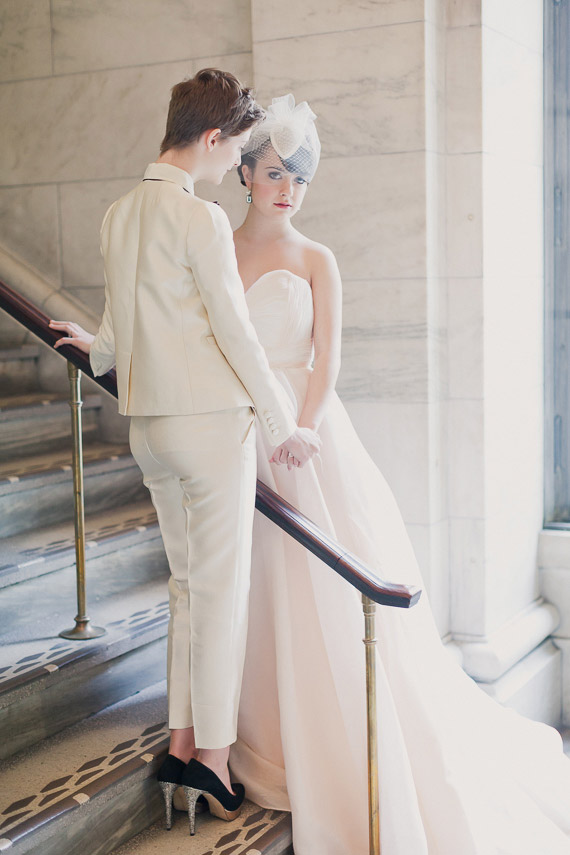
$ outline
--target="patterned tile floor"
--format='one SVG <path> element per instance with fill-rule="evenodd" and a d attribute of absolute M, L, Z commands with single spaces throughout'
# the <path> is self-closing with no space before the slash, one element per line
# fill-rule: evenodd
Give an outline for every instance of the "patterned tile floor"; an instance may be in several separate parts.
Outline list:
<path fill-rule="evenodd" d="M 107 647 L 111 646 L 114 635 L 123 638 L 125 634 L 133 636 L 151 627 L 165 626 L 168 621 L 169 615 L 168 601 L 162 601 L 151 607 L 134 612 L 126 617 L 110 622 L 107 626 L 108 635 L 104 636 L 104 641 L 83 642 L 80 646 L 76 643 L 62 640 L 44 650 L 22 657 L 12 665 L 0 667 L 0 692 L 9 690 L 15 683 L 21 684 L 23 676 L 28 683 L 32 677 L 38 677 L 57 670 L 79 658 L 87 655 L 103 643 Z"/>
<path fill-rule="evenodd" d="M 62 470 L 71 472 L 71 462 L 70 451 L 68 448 L 39 455 L 32 455 L 28 457 L 16 458 L 0 462 L 0 481 L 13 481 L 42 473 Z M 115 461 L 123 457 L 130 458 L 130 451 L 128 445 L 122 444 L 100 443 L 88 443 L 83 448 L 85 464 L 106 460 Z"/>
<path fill-rule="evenodd" d="M 35 831 L 40 824 L 77 808 L 128 775 L 149 767 L 167 747 L 165 683 L 161 682 L 78 723 L 7 760 L 0 762 L 0 777 L 2 784 L 0 799 L 0 852 L 2 839 L 14 840 Z"/>
<path fill-rule="evenodd" d="M 15 408 L 34 406 L 48 406 L 54 403 L 66 402 L 66 396 L 61 394 L 41 391 L 42 392 L 30 392 L 22 394 L 17 394 L 4 397 L 0 397 L 0 411 L 9 410 Z"/>
<path fill-rule="evenodd" d="M 154 528 L 148 537 L 145 531 L 138 537 L 128 537 L 126 543 L 112 543 L 106 552 L 97 555 L 97 549 L 87 550 L 87 602 L 88 614 L 95 625 L 107 627 L 112 632 L 125 617 L 152 608 L 164 602 L 167 596 L 168 567 L 161 540 Z M 0 666 L 11 666 L 28 656 L 47 651 L 60 641 L 58 634 L 62 629 L 73 625 L 73 618 L 76 613 L 76 576 L 74 562 L 69 559 L 62 568 L 46 575 L 40 575 L 1 589 L 3 619 L 0 623 Z M 83 647 L 90 642 L 74 642 Z"/>
<path fill-rule="evenodd" d="M 229 824 L 213 817 L 207 812 L 197 816 L 196 835 L 190 838 L 186 815 L 176 810 L 172 831 L 166 832 L 162 823 L 156 823 L 114 851 L 113 855 L 162 855 L 165 851 L 170 855 L 263 855 L 270 838 L 273 845 L 276 838 L 282 838 L 285 847 L 290 838 L 290 818 L 287 813 L 260 808 L 250 802 L 245 802 L 239 818 Z"/>
<path fill-rule="evenodd" d="M 144 765 L 154 759 L 155 752 L 150 752 L 152 748 L 163 748 L 164 742 L 168 735 L 167 725 L 163 722 L 148 727 L 141 733 L 116 745 L 107 753 L 89 760 L 72 772 L 48 782 L 39 791 L 18 799 L 7 805 L 0 814 L 0 838 L 13 839 L 21 834 L 23 824 L 31 830 L 41 817 L 43 823 L 52 815 L 59 813 L 58 806 L 62 802 L 72 800 L 78 805 L 87 801 L 108 783 L 106 779 L 111 772 L 118 770 L 128 762 L 138 758 Z"/>
<path fill-rule="evenodd" d="M 24 567 L 46 561 L 55 556 L 69 553 L 73 561 L 75 543 L 73 521 L 43 529 L 36 529 L 30 532 L 3 540 L 0 558 L 0 574 L 16 567 Z M 135 532 L 143 533 L 152 527 L 157 527 L 156 514 L 150 503 L 141 503 L 135 506 L 113 509 L 112 513 L 106 512 L 91 519 L 87 517 L 85 523 L 85 537 L 87 550 L 94 550 L 104 542 Z"/>

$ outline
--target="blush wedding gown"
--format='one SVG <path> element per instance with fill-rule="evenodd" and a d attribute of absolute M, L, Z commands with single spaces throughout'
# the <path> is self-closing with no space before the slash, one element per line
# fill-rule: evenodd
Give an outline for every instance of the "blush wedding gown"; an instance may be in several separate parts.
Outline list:
<path fill-rule="evenodd" d="M 424 589 L 419 604 L 408 610 L 377 606 L 378 749 L 380 776 L 380 819 L 382 855 L 570 855 L 570 760 L 563 755 L 560 735 L 548 726 L 527 719 L 491 700 L 462 670 L 441 642 Z M 257 512 L 254 526 L 249 631 L 237 737 L 231 752 L 232 773 L 245 784 L 248 797 L 261 806 L 292 811 L 294 855 L 368 855 L 367 777 L 365 679 L 362 606 L 359 592 Z M 300 470 L 268 464 L 272 451 L 258 430 L 258 477 L 376 571 L 385 580 L 424 586 L 392 491 L 362 445 L 337 394 L 333 395 L 320 428 L 322 451 Z M 313 307 L 310 283 L 287 270 L 274 270 L 259 278 L 246 292 L 250 315 L 274 371 L 298 413 L 304 401 L 311 368 Z"/>

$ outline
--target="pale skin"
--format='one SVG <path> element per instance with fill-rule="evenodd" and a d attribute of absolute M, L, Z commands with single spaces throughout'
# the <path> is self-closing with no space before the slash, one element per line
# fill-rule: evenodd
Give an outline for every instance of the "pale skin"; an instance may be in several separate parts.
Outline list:
<path fill-rule="evenodd" d="M 225 174 L 240 163 L 242 149 L 249 138 L 251 130 L 222 139 L 220 128 L 216 128 L 206 132 L 195 142 L 183 148 L 167 150 L 157 159 L 157 163 L 168 163 L 184 170 L 190 174 L 194 181 L 206 180 L 219 185 Z M 171 730 L 169 753 L 186 762 L 195 757 L 211 769 L 233 794 L 228 767 L 229 746 L 217 749 L 205 749 L 196 747 L 193 727 Z M 279 455 L 273 455 L 274 463 L 285 463 L 290 470 L 293 465 L 302 466 L 320 449 L 320 441 L 316 433 L 307 426 L 299 427 L 279 449 Z M 51 320 L 50 327 L 65 334 L 55 344 L 56 348 L 66 345 L 72 345 L 89 354 L 95 336 L 73 322 Z"/>
<path fill-rule="evenodd" d="M 272 270 L 288 270 L 307 280 L 311 285 L 314 310 L 314 367 L 309 380 L 307 393 L 297 424 L 317 432 L 325 413 L 329 399 L 335 387 L 340 367 L 342 308 L 342 291 L 340 274 L 333 254 L 328 248 L 305 237 L 292 226 L 291 219 L 301 206 L 308 184 L 302 175 L 288 172 L 271 148 L 261 160 L 257 161 L 254 171 L 244 163 L 243 176 L 252 198 L 244 224 L 233 233 L 240 274 L 246 291 L 264 274 Z M 285 443 L 274 452 L 272 460 L 283 463 L 288 453 Z"/>

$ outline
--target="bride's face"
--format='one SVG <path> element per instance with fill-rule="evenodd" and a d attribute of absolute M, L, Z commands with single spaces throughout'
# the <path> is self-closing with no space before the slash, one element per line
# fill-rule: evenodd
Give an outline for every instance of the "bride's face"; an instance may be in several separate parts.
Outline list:
<path fill-rule="evenodd" d="M 258 211 L 267 216 L 281 216 L 292 217 L 299 209 L 303 200 L 308 184 L 307 179 L 300 174 L 289 172 L 271 148 L 263 157 L 257 161 L 253 172 L 248 166 L 243 166 L 243 172 L 248 188 L 251 188 L 252 203 Z"/>

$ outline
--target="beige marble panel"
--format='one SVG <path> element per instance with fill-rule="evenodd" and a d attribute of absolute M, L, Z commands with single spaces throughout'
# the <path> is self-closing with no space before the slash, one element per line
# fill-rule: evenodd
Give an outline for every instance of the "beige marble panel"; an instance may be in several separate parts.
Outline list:
<path fill-rule="evenodd" d="M 484 445 L 485 441 L 484 404 L 481 400 L 464 400 L 451 400 L 448 405 L 449 418 L 447 451 L 449 463 L 449 512 L 452 517 L 461 518 L 481 518 L 485 516 Z"/>
<path fill-rule="evenodd" d="M 454 634 L 470 637 L 484 636 L 486 629 L 486 553 L 485 520 L 473 518 L 457 518 L 451 517 L 449 522 L 450 542 L 450 579 L 451 629 Z"/>
<path fill-rule="evenodd" d="M 534 396 L 543 383 L 544 340 L 543 331 L 543 278 L 512 276 L 492 277 L 485 278 L 485 311 L 484 352 L 485 394 L 488 399 L 502 400 L 505 395 L 523 396 Z"/>
<path fill-rule="evenodd" d="M 451 399 L 482 399 L 484 392 L 484 356 L 483 283 L 481 279 L 450 279 L 448 283 L 448 325 L 447 330 L 449 395 Z"/>
<path fill-rule="evenodd" d="M 446 151 L 445 131 L 446 115 L 446 32 L 444 27 L 437 23 L 427 20 L 424 27 L 424 51 L 425 55 L 424 66 L 425 87 L 424 102 L 425 148 L 431 152 L 442 153 Z"/>
<path fill-rule="evenodd" d="M 528 522 L 529 517 L 536 517 L 536 507 L 542 505 L 543 408 L 541 389 L 535 387 L 528 390 L 525 395 L 511 394 L 506 389 L 502 398 L 488 401 L 485 410 L 485 463 L 487 472 L 486 495 L 487 516 L 491 519 L 498 520 L 518 517 Z M 541 523 L 538 528 L 533 528 L 533 536 L 537 537 Z"/>
<path fill-rule="evenodd" d="M 352 0 L 348 2 L 329 3 L 324 0 L 291 0 L 287 4 L 280 0 L 252 0 L 252 26 L 254 43 L 295 36 L 303 36 L 312 34 L 345 31 L 412 21 L 421 21 L 424 17 L 424 0 Z"/>
<path fill-rule="evenodd" d="M 205 57 L 214 54 L 231 54 L 251 50 L 251 32 L 250 5 L 248 0 L 217 0 L 207 3 L 196 0 L 120 0 L 52 0 L 54 36 L 54 64 L 56 73 L 63 73 L 159 63 Z"/>
<path fill-rule="evenodd" d="M 414 525 L 408 524 L 406 528 L 414 549 L 423 580 L 423 589 L 429 597 L 431 609 L 439 631 L 440 636 L 444 636 L 449 632 L 450 620 L 449 583 L 449 527 L 447 521 L 441 521 L 430 525 Z"/>
<path fill-rule="evenodd" d="M 346 400 L 382 400 L 425 401 L 428 395 L 427 362 L 426 280 L 344 281 L 343 338 L 342 367 L 338 385 L 341 396 Z"/>
<path fill-rule="evenodd" d="M 529 48 L 537 53 L 541 54 L 543 45 L 543 0 L 527 0 L 523 2 L 519 0 L 482 0 L 482 23 L 487 28 L 492 29 Z"/>
<path fill-rule="evenodd" d="M 52 74 L 50 10 L 50 0 L 2 0 L 0 7 L 0 81 L 30 78 Z"/>
<path fill-rule="evenodd" d="M 541 166 L 543 161 L 543 89 L 542 56 L 518 44 L 502 34 L 487 29 L 483 38 L 483 96 L 484 102 L 483 151 L 503 155 L 514 161 Z"/>
<path fill-rule="evenodd" d="M 463 277 L 476 278 L 482 276 L 483 264 L 482 163 L 482 154 L 461 154 L 447 157 L 447 254 L 448 276 L 453 277 Z"/>
<path fill-rule="evenodd" d="M 502 277 L 514 276 L 540 278 L 543 274 L 543 171 L 541 166 L 523 166 L 506 154 L 501 156 L 483 155 L 484 220 L 483 224 L 484 246 L 484 266 L 485 276 Z"/>
<path fill-rule="evenodd" d="M 106 210 L 117 199 L 128 192 L 138 183 L 136 179 L 80 182 L 60 185 L 60 197 L 62 229 L 63 283 L 67 290 L 81 288 L 102 288 L 104 283 L 102 258 L 100 253 L 99 238 L 100 227 Z"/>
<path fill-rule="evenodd" d="M 0 188 L 0 226 L 1 242 L 7 249 L 35 267 L 40 273 L 57 283 L 61 282 L 59 225 L 57 187 L 52 184 L 44 186 L 23 186 L 12 188 Z"/>
<path fill-rule="evenodd" d="M 350 417 L 364 445 L 392 489 L 406 524 L 426 525 L 432 522 L 430 495 L 429 428 L 429 405 L 391 402 L 365 402 L 347 401 L 346 405 Z"/>
<path fill-rule="evenodd" d="M 380 333 L 373 329 L 364 331 L 360 330 L 360 336 L 343 338 L 343 366 L 338 380 L 339 390 L 345 400 L 389 400 L 420 402 L 429 399 L 428 372 L 425 340 L 420 338 L 412 339 L 395 336 L 387 332 Z"/>
<path fill-rule="evenodd" d="M 490 624 L 499 625 L 533 601 L 538 595 L 537 557 L 538 539 L 543 519 L 543 438 L 542 395 L 538 388 L 521 397 L 506 393 L 501 400 L 496 400 L 486 406 L 486 501 L 488 520 L 488 550 L 489 578 L 492 585 L 488 600 L 488 612 Z"/>
<path fill-rule="evenodd" d="M 447 35 L 446 113 L 447 149 L 448 153 L 473 152 L 482 151 L 482 43 L 481 28 L 476 26 L 450 29 Z"/>
<path fill-rule="evenodd" d="M 0 345 L 2 348 L 17 347 L 26 343 L 33 344 L 32 335 L 26 329 L 4 312 L 0 312 Z"/>
<path fill-rule="evenodd" d="M 255 84 L 258 98 L 264 106 L 276 96 L 292 91 L 298 101 L 307 100 L 318 117 L 317 126 L 321 140 L 323 157 L 420 150 L 423 146 L 424 129 L 423 68 L 423 23 L 392 26 L 274 41 L 256 45 L 254 56 Z"/>
<path fill-rule="evenodd" d="M 95 312 L 98 317 L 102 317 L 104 308 L 105 301 L 104 286 L 99 287 L 73 288 L 66 288 L 64 291 Z M 95 332 L 95 328 L 91 331 Z"/>
<path fill-rule="evenodd" d="M 33 182 L 105 179 L 138 176 L 149 162 L 155 159 L 164 131 L 171 86 L 198 70 L 195 63 L 185 62 L 63 76 L 34 81 L 4 84 L 0 89 L 0 111 L 4 117 L 5 156 L 0 167 L 0 184 L 8 185 Z M 248 53 L 224 58 L 226 68 L 246 79 L 251 68 L 251 58 Z M 222 58 L 210 56 L 203 64 L 218 64 Z"/>
<path fill-rule="evenodd" d="M 294 220 L 297 228 L 310 237 L 329 246 L 337 257 L 344 279 L 417 278 L 425 275 L 425 158 L 420 152 L 410 154 L 336 158 L 323 160 L 304 202 L 303 209 Z"/>
<path fill-rule="evenodd" d="M 449 27 L 463 27 L 481 24 L 481 12 L 482 0 L 447 0 L 447 22 Z"/>
<path fill-rule="evenodd" d="M 439 154 L 433 151 L 426 151 L 425 156 L 426 253 L 426 275 L 431 279 L 443 279 L 447 274 L 447 222 L 446 199 L 446 179 L 447 159 L 444 154 Z"/>
<path fill-rule="evenodd" d="M 448 285 L 448 321 L 447 336 L 449 395 L 450 399 L 481 399 L 484 393 L 483 284 L 480 279 L 450 279 Z"/>
<path fill-rule="evenodd" d="M 538 598 L 540 594 L 538 573 L 536 567 L 538 533 L 542 523 L 542 506 L 539 495 L 533 493 L 528 503 L 514 501 L 510 507 L 511 513 L 490 521 L 487 527 L 489 556 L 488 560 L 490 587 L 487 603 L 487 631 L 492 632 L 514 617 Z"/>

